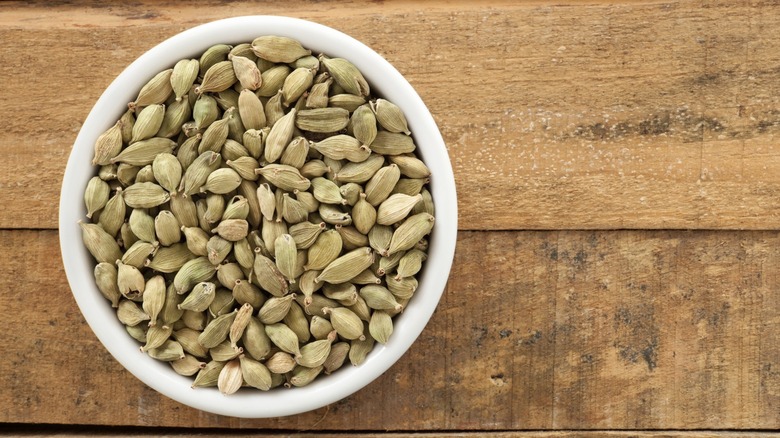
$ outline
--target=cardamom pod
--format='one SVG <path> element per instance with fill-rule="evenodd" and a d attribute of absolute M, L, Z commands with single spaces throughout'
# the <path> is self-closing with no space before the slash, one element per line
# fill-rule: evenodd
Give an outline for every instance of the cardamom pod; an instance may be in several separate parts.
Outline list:
<path fill-rule="evenodd" d="M 243 383 L 243 378 L 241 370 L 240 362 L 237 358 L 228 362 L 227 362 L 220 372 L 217 383 L 218 388 L 221 393 L 227 395 L 232 394 L 238 391 Z"/>
<path fill-rule="evenodd" d="M 373 349 L 375 341 L 369 334 L 365 339 L 355 339 L 350 342 L 350 348 L 348 353 L 350 361 L 354 366 L 358 366 L 362 364 Z"/>
<path fill-rule="evenodd" d="M 376 222 L 382 225 L 392 225 L 405 219 L 412 210 L 423 198 L 421 194 L 414 196 L 410 196 L 401 193 L 397 193 L 390 196 L 380 204 L 377 213 Z"/>
<path fill-rule="evenodd" d="M 231 60 L 233 69 L 236 77 L 244 89 L 254 91 L 261 85 L 262 81 L 261 73 L 257 66 L 256 62 L 245 57 L 241 56 L 232 56 Z"/>
<path fill-rule="evenodd" d="M 150 327 L 154 327 L 156 324 L 157 318 L 162 310 L 165 302 L 166 292 L 165 279 L 160 275 L 156 275 L 148 280 L 143 291 L 143 299 L 142 308 L 150 317 Z"/>
<path fill-rule="evenodd" d="M 372 150 L 353 137 L 344 134 L 340 134 L 325 138 L 321 141 L 311 143 L 311 147 L 330 159 L 337 160 L 345 159 L 352 162 L 361 162 L 366 160 L 370 155 Z"/>
<path fill-rule="evenodd" d="M 335 338 L 335 334 L 328 338 L 321 340 L 314 341 L 305 345 L 300 350 L 302 355 L 295 360 L 301 366 L 309 368 L 314 368 L 321 367 L 328 357 L 330 353 L 332 343 Z"/>
<path fill-rule="evenodd" d="M 169 362 L 185 358 L 182 346 L 178 342 L 171 340 L 166 340 L 162 345 L 156 348 L 148 349 L 147 354 L 151 357 L 160 361 Z"/>
<path fill-rule="evenodd" d="M 299 42 L 291 38 L 278 36 L 261 36 L 252 41 L 252 51 L 260 58 L 276 63 L 291 63 L 305 56 L 311 55 L 311 51 L 303 48 Z"/>
<path fill-rule="evenodd" d="M 214 232 L 224 239 L 231 242 L 239 241 L 247 236 L 249 226 L 247 221 L 242 219 L 228 219 L 220 222 L 219 225 L 212 230 Z"/>
<path fill-rule="evenodd" d="M 374 254 L 371 248 L 366 247 L 354 250 L 336 259 L 327 265 L 320 275 L 317 277 L 317 281 L 325 281 L 331 283 L 343 283 L 348 281 L 370 266 L 374 260 Z"/>
<path fill-rule="evenodd" d="M 184 324 L 183 317 L 184 311 L 178 308 L 178 306 L 181 302 L 181 296 L 176 293 L 174 286 L 171 284 L 166 287 L 165 298 L 165 302 L 160 317 L 164 325 L 176 326 L 177 324 L 182 325 Z"/>
<path fill-rule="evenodd" d="M 243 135 L 243 144 L 253 158 L 258 159 L 263 156 L 265 139 L 265 128 L 259 130 L 249 128 Z M 263 116 L 263 120 L 265 120 L 265 116 Z M 269 128 L 267 132 L 271 132 Z"/>
<path fill-rule="evenodd" d="M 101 212 L 98 223 L 109 235 L 116 236 L 120 230 L 126 216 L 126 205 L 124 199 L 122 188 L 117 188 L 115 194 L 110 198 Z"/>
<path fill-rule="evenodd" d="M 167 153 L 171 153 L 177 145 L 176 142 L 164 137 L 153 137 L 144 140 L 138 141 L 123 149 L 120 153 L 110 160 L 113 163 L 121 163 L 136 166 L 144 166 L 152 163 L 154 159 L 158 154 Z"/>
<path fill-rule="evenodd" d="M 218 107 L 216 99 L 212 96 L 203 94 L 198 97 L 193 106 L 192 115 L 195 123 L 194 126 L 199 130 L 205 129 L 215 121 L 216 121 L 219 115 Z"/>
<path fill-rule="evenodd" d="M 246 353 L 256 360 L 264 360 L 271 351 L 271 343 L 270 339 L 266 333 L 263 324 L 255 317 L 251 317 L 247 326 L 242 336 L 242 340 Z"/>
<path fill-rule="evenodd" d="M 287 191 L 292 191 L 296 190 L 305 191 L 309 189 L 311 183 L 307 178 L 303 177 L 295 167 L 281 164 L 269 164 L 256 170 L 256 173 L 261 175 L 272 184 L 278 188 Z"/>
<path fill-rule="evenodd" d="M 178 305 L 178 309 L 200 312 L 207 310 L 214 299 L 216 287 L 215 287 L 214 283 L 208 282 L 200 282 L 194 286 L 193 290 L 188 294 L 182 303 Z"/>
<path fill-rule="evenodd" d="M 246 129 L 258 130 L 264 128 L 266 125 L 266 118 L 263 106 L 258 96 L 247 88 L 240 93 L 238 101 L 238 108 L 241 119 Z"/>
<path fill-rule="evenodd" d="M 89 251 L 98 263 L 104 262 L 109 263 L 113 263 L 122 258 L 122 253 L 116 241 L 97 224 L 85 223 L 79 220 L 79 225 L 82 231 L 82 240 Z"/>
<path fill-rule="evenodd" d="M 340 342 L 332 345 L 330 353 L 323 365 L 325 374 L 329 374 L 341 367 L 346 359 L 350 348 L 350 344 L 346 342 Z"/>
<path fill-rule="evenodd" d="M 197 373 L 205 367 L 206 363 L 201 361 L 193 356 L 185 353 L 185 358 L 175 360 L 170 362 L 171 366 L 177 374 L 188 377 L 193 375 Z"/>
<path fill-rule="evenodd" d="M 209 192 L 221 195 L 227 194 L 237 189 L 243 179 L 236 171 L 231 168 L 221 168 L 215 170 L 209 174 L 204 184 L 200 189 L 200 193 Z"/>
<path fill-rule="evenodd" d="M 282 87 L 283 102 L 285 106 L 288 106 L 299 99 L 303 94 L 307 90 L 312 86 L 314 77 L 314 72 L 308 68 L 302 67 L 294 70 L 286 77 Z"/>
<path fill-rule="evenodd" d="M 272 126 L 265 143 L 264 155 L 265 159 L 268 163 L 273 163 L 280 159 L 285 147 L 289 144 L 292 139 L 295 127 L 296 110 L 292 109 L 290 112 L 278 119 Z"/>
<path fill-rule="evenodd" d="M 232 57 L 239 56 L 244 57 L 250 59 L 253 63 L 257 63 L 257 57 L 252 50 L 250 43 L 243 43 L 233 47 L 230 51 L 228 55 L 228 59 L 232 59 Z"/>
<path fill-rule="evenodd" d="M 242 354 L 239 358 L 243 379 L 248 385 L 266 392 L 271 388 L 272 382 L 271 374 L 267 367 L 261 363 L 249 358 Z"/>
<path fill-rule="evenodd" d="M 120 259 L 116 261 L 118 270 L 117 283 L 120 293 L 127 298 L 136 301 L 141 301 L 145 286 L 145 281 L 143 276 L 140 271 L 136 267 L 122 263 Z"/>
<path fill-rule="evenodd" d="M 289 233 L 293 239 L 297 248 L 302 249 L 307 249 L 312 246 L 320 234 L 324 231 L 326 227 L 324 222 L 316 224 L 307 221 L 298 223 L 289 227 Z"/>
<path fill-rule="evenodd" d="M 198 192 L 207 179 L 210 173 L 216 170 L 221 163 L 221 155 L 210 150 L 199 155 L 186 170 L 180 184 L 180 191 L 183 191 L 185 195 L 190 195 Z"/>
<path fill-rule="evenodd" d="M 109 184 L 104 181 L 97 176 L 90 178 L 84 196 L 84 200 L 87 210 L 86 217 L 91 218 L 93 214 L 105 206 L 109 199 L 110 191 L 111 190 Z"/>
<path fill-rule="evenodd" d="M 287 373 L 291 371 L 295 368 L 296 364 L 295 359 L 289 354 L 285 352 L 281 351 L 271 356 L 265 363 L 265 364 L 272 373 L 279 374 L 283 374 Z"/>
<path fill-rule="evenodd" d="M 399 311 L 403 309 L 403 306 L 397 302 L 395 298 L 387 288 L 379 285 L 367 285 L 360 289 L 360 295 L 371 309 L 380 310 L 394 310 Z"/>
<path fill-rule="evenodd" d="M 119 301 L 122 297 L 117 285 L 117 269 L 113 264 L 105 262 L 99 262 L 94 269 L 94 275 L 97 287 L 103 296 L 111 302 L 111 306 L 115 309 L 118 305 Z"/>
<path fill-rule="evenodd" d="M 292 355 L 296 358 L 301 357 L 298 338 L 290 328 L 283 324 L 279 323 L 265 325 L 265 329 L 266 333 L 274 345 L 275 345 L 281 350 Z"/>
<path fill-rule="evenodd" d="M 155 230 L 157 238 L 160 244 L 164 246 L 169 246 L 180 241 L 181 239 L 181 226 L 176 218 L 170 210 L 161 210 L 155 218 Z"/>
<path fill-rule="evenodd" d="M 364 104 L 357 108 L 353 113 L 350 120 L 353 134 L 356 139 L 366 146 L 370 146 L 376 137 L 377 133 L 377 120 L 374 114 L 367 104 Z"/>
<path fill-rule="evenodd" d="M 249 303 L 244 303 L 239 309 L 230 328 L 229 334 L 230 344 L 234 349 L 237 348 L 237 343 L 243 336 L 244 332 L 251 320 L 254 309 Z"/>
<path fill-rule="evenodd" d="M 318 84 L 315 77 L 315 82 L 310 91 L 305 103 L 306 108 L 314 109 L 317 108 L 324 108 L 328 106 L 329 101 L 328 96 L 330 87 L 333 81 L 328 73 L 323 73 L 327 75 L 327 79 L 323 82 L 319 83 Z"/>
<path fill-rule="evenodd" d="M 395 133 L 387 131 L 379 131 L 370 146 L 372 151 L 384 155 L 397 155 L 414 152 L 416 148 L 412 137 L 401 133 Z"/>
<path fill-rule="evenodd" d="M 322 371 L 324 367 L 320 366 L 312 368 L 301 366 L 297 366 L 292 372 L 292 376 L 289 380 L 289 384 L 296 387 L 300 387 L 305 386 L 312 382 Z"/>
<path fill-rule="evenodd" d="M 208 151 L 212 151 L 217 153 L 221 152 L 223 146 L 228 138 L 229 130 L 229 118 L 223 118 L 222 119 L 215 121 L 209 125 L 203 133 L 201 141 L 198 147 L 198 153 L 201 154 Z"/>
<path fill-rule="evenodd" d="M 249 304 L 254 308 L 260 308 L 266 300 L 259 288 L 254 285 L 249 281 L 242 279 L 236 280 L 232 289 L 232 293 L 235 300 L 238 304 Z"/>
<path fill-rule="evenodd" d="M 139 141 L 148 139 L 154 136 L 159 130 L 163 122 L 165 111 L 165 106 L 161 104 L 154 104 L 143 108 L 138 114 L 132 131 L 131 144 Z"/>
<path fill-rule="evenodd" d="M 224 44 L 217 44 L 207 49 L 201 56 L 199 61 L 200 67 L 199 75 L 202 76 L 214 65 L 219 62 L 226 60 L 232 48 L 231 46 Z"/>
<path fill-rule="evenodd" d="M 408 128 L 407 120 L 399 107 L 391 102 L 380 98 L 371 104 L 372 109 L 376 115 L 376 119 L 383 128 L 390 132 L 397 133 L 403 133 L 407 135 L 411 134 Z"/>
<path fill-rule="evenodd" d="M 431 174 L 429 168 L 419 159 L 415 157 L 406 155 L 394 155 L 389 157 L 390 161 L 398 166 L 402 175 L 411 178 L 428 178 Z"/>
<path fill-rule="evenodd" d="M 336 260 L 341 252 L 342 244 L 342 239 L 338 232 L 334 230 L 326 230 L 317 238 L 315 242 L 308 250 L 307 264 L 304 267 L 305 270 L 320 270 L 324 269 L 331 263 Z M 318 278 L 316 281 L 321 282 Z"/>
<path fill-rule="evenodd" d="M 154 158 L 152 163 L 152 167 L 155 177 L 159 184 L 161 186 L 170 193 L 174 193 L 180 184 L 182 175 L 182 168 L 181 164 L 175 156 L 169 153 L 163 153 Z"/>
<path fill-rule="evenodd" d="M 355 183 L 351 183 L 343 184 L 340 188 L 341 194 L 347 202 L 347 205 L 354 206 L 359 199 L 359 195 L 363 192 L 363 188 L 359 185 Z"/>
<path fill-rule="evenodd" d="M 198 342 L 205 348 L 210 349 L 215 347 L 227 339 L 231 326 L 235 318 L 237 312 L 231 312 L 216 317 L 208 324 L 198 338 Z"/>
<path fill-rule="evenodd" d="M 328 204 L 336 204 L 345 205 L 346 202 L 342 195 L 338 186 L 331 180 L 322 177 L 318 177 L 311 180 L 311 185 L 313 188 L 313 195 L 317 201 Z"/>
<path fill-rule="evenodd" d="M 348 111 L 342 108 L 328 107 L 324 108 L 301 110 L 297 116 L 295 122 L 297 126 L 300 130 L 321 133 L 328 133 L 340 131 L 346 127 L 350 119 Z"/>
<path fill-rule="evenodd" d="M 165 325 L 152 325 L 156 321 L 153 317 L 150 323 L 150 327 L 147 332 L 145 345 L 140 348 L 141 352 L 146 352 L 152 349 L 158 348 L 164 345 L 166 341 L 170 338 L 172 331 L 172 327 Z"/>
<path fill-rule="evenodd" d="M 309 153 L 310 147 L 310 142 L 305 138 L 300 136 L 293 139 L 286 147 L 280 159 L 280 163 L 300 169 L 304 165 Z"/>
<path fill-rule="evenodd" d="M 388 313 L 384 311 L 377 310 L 373 312 L 369 324 L 369 332 L 372 338 L 373 338 L 378 342 L 382 344 L 386 344 L 393 331 L 393 324 L 392 319 Z"/>
<path fill-rule="evenodd" d="M 394 296 L 399 300 L 406 300 L 411 299 L 418 286 L 418 281 L 413 277 L 398 278 L 398 276 L 387 276 L 386 280 L 387 284 L 387 287 Z"/>
<path fill-rule="evenodd" d="M 311 179 L 323 176 L 328 170 L 328 168 L 322 160 L 310 160 L 303 164 L 300 168 L 300 173 L 305 177 Z"/>
<path fill-rule="evenodd" d="M 352 63 L 345 59 L 341 58 L 333 58 L 329 59 L 321 56 L 320 61 L 325 67 L 334 79 L 338 85 L 342 87 L 347 93 L 360 96 L 367 96 L 371 93 L 369 86 L 362 74 Z"/>
<path fill-rule="evenodd" d="M 318 340 L 326 339 L 330 333 L 334 330 L 331 322 L 327 319 L 315 315 L 311 318 L 309 331 L 314 337 L 314 338 Z"/>
<path fill-rule="evenodd" d="M 370 246 L 366 235 L 359 232 L 355 226 L 348 226 L 336 225 L 335 228 L 342 238 L 344 249 L 348 251 L 363 247 Z"/>
<path fill-rule="evenodd" d="M 92 161 L 92 165 L 106 165 L 111 164 L 114 157 L 119 154 L 122 148 L 122 131 L 123 123 L 121 119 L 110 128 L 99 136 L 95 142 L 94 151 L 94 156 Z"/>
<path fill-rule="evenodd" d="M 421 213 L 410 217 L 406 220 L 395 230 L 387 253 L 391 255 L 399 251 L 404 251 L 412 248 L 425 236 L 431 232 L 434 224 L 434 217 L 426 213 Z"/>
<path fill-rule="evenodd" d="M 363 96 L 356 95 L 350 94 L 335 94 L 330 96 L 328 100 L 328 105 L 333 107 L 337 107 L 346 109 L 351 112 L 353 112 L 362 105 L 366 103 L 366 102 Z"/>
<path fill-rule="evenodd" d="M 216 267 L 205 257 L 199 257 L 185 263 L 174 277 L 173 284 L 177 293 L 182 294 L 188 292 L 192 287 L 198 283 L 205 282 L 211 279 L 214 275 L 216 271 Z"/>
<path fill-rule="evenodd" d="M 177 101 L 181 101 L 183 97 L 187 94 L 192 87 L 198 75 L 200 64 L 197 60 L 191 59 L 182 59 L 175 64 L 171 74 L 170 81 L 172 89 Z"/>
<path fill-rule="evenodd" d="M 377 206 L 387 199 L 400 178 L 400 171 L 396 164 L 391 164 L 378 170 L 374 176 L 367 182 L 365 191 L 366 195 L 366 199 L 372 206 Z"/>
<path fill-rule="evenodd" d="M 170 81 L 173 69 L 167 69 L 157 74 L 148 82 L 142 87 L 136 99 L 128 105 L 130 109 L 134 109 L 144 107 L 155 104 L 161 104 L 166 101 L 173 91 Z"/>
<path fill-rule="evenodd" d="M 257 89 L 256 94 L 260 97 L 270 97 L 276 95 L 282 87 L 287 76 L 290 74 L 291 70 L 289 66 L 285 65 L 277 65 L 262 72 L 262 81 L 261 86 Z M 268 122 L 269 126 L 273 125 L 269 117 Z M 266 117 L 268 117 L 268 113 L 266 110 Z"/>
<path fill-rule="evenodd" d="M 211 92 L 218 92 L 226 90 L 234 84 L 237 80 L 231 61 L 220 61 L 208 68 L 204 75 L 201 85 L 195 88 L 195 93 L 200 94 Z"/>
<path fill-rule="evenodd" d="M 135 326 L 144 321 L 148 321 L 150 318 L 146 313 L 141 310 L 135 302 L 125 299 L 121 299 L 117 307 L 117 316 L 120 322 L 128 326 Z"/>
<path fill-rule="evenodd" d="M 293 300 L 295 298 L 295 294 L 290 294 L 283 297 L 272 297 L 267 300 L 259 310 L 258 315 L 260 322 L 267 325 L 277 323 L 283 320 L 289 311 Z"/>
<path fill-rule="evenodd" d="M 199 228 L 184 228 L 186 243 L 182 243 L 174 244 L 168 247 L 159 248 L 150 261 L 147 266 L 156 271 L 166 273 L 173 273 L 180 269 L 184 264 L 198 256 L 205 256 L 205 241 L 198 243 L 196 239 L 203 238 L 207 238 L 204 231 Z"/>
<path fill-rule="evenodd" d="M 330 321 L 334 328 L 341 337 L 348 340 L 359 339 L 363 336 L 364 324 L 356 314 L 350 310 L 344 307 L 328 308 L 327 307 L 322 309 L 325 314 L 330 316 Z"/>
<path fill-rule="evenodd" d="M 225 365 L 224 362 L 212 361 L 207 363 L 205 367 L 199 371 L 192 385 L 193 388 L 198 387 L 211 387 L 216 386 L 221 372 Z"/>
<path fill-rule="evenodd" d="M 378 213 L 376 208 L 366 200 L 367 194 L 361 194 L 360 198 L 353 208 L 352 213 L 353 223 L 356 229 L 365 236 L 378 221 Z"/>
<path fill-rule="evenodd" d="M 288 288 L 288 284 L 284 277 L 274 262 L 270 259 L 260 254 L 256 254 L 253 269 L 252 281 L 264 290 L 276 297 L 281 297 L 287 294 Z"/>
<path fill-rule="evenodd" d="M 300 343 L 304 344 L 310 340 L 311 335 L 309 331 L 309 322 L 301 306 L 295 302 L 291 302 L 290 308 L 282 321 L 286 325 L 296 334 Z"/>
<path fill-rule="evenodd" d="M 297 250 L 295 242 L 290 234 L 283 234 L 276 238 L 274 245 L 275 249 L 275 257 L 277 266 L 284 277 L 291 283 L 295 283 L 295 275 L 297 260 Z"/>
<path fill-rule="evenodd" d="M 132 208 L 149 208 L 156 207 L 169 201 L 171 195 L 159 185 L 149 182 L 136 183 L 128 187 L 124 192 L 124 199 L 126 204 Z"/>

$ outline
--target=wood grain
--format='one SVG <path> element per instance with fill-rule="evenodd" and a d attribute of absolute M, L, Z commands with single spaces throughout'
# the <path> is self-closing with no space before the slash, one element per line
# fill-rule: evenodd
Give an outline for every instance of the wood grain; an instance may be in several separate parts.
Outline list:
<path fill-rule="evenodd" d="M 618 228 L 779 229 L 780 225 L 780 150 L 775 144 L 780 118 L 780 38 L 774 30 L 780 26 L 780 5 L 773 2 L 596 1 L 592 2 L 430 2 L 424 12 L 412 2 L 306 2 L 296 0 L 259 6 L 249 2 L 192 2 L 185 8 L 172 2 L 141 1 L 114 5 L 88 1 L 47 4 L 0 2 L 0 116 L 4 129 L 0 131 L 0 202 L 7 210 L 0 218 L 0 228 L 55 228 L 59 185 L 69 151 L 81 124 L 101 92 L 128 63 L 160 41 L 194 25 L 223 17 L 257 13 L 289 15 L 316 20 L 360 39 L 386 57 L 410 80 L 433 112 L 447 143 L 459 191 L 460 222 L 462 229 L 611 229 Z"/>
<path fill-rule="evenodd" d="M 0 371 L 0 423 L 27 423 L 214 428 L 260 428 L 305 431 L 477 431 L 604 429 L 777 429 L 780 425 L 780 288 L 779 275 L 780 239 L 776 232 L 646 231 L 461 232 L 453 272 L 442 302 L 420 338 L 394 367 L 362 391 L 327 408 L 292 417 L 263 420 L 242 420 L 203 413 L 173 402 L 143 385 L 111 358 L 86 325 L 69 291 L 58 257 L 55 231 L 0 231 L 0 291 L 0 307 L 5 317 L 0 319 L 0 349 L 5 355 Z"/>
<path fill-rule="evenodd" d="M 668 432 L 664 431 L 557 431 L 553 432 L 533 431 L 503 432 L 462 432 L 458 433 L 438 432 L 384 433 L 286 433 L 282 434 L 270 433 L 255 433 L 242 431 L 240 436 L 252 438 L 398 438 L 474 438 L 479 437 L 502 438 L 594 438 L 598 437 L 611 438 L 761 438 L 776 437 L 780 434 L 771 432 L 700 431 L 695 432 L 675 431 Z M 120 435 L 126 438 L 135 438 L 148 437 L 148 434 L 136 434 L 120 429 L 113 428 L 110 432 L 95 432 L 87 434 L 60 431 L 48 433 L 32 433 L 26 432 L 16 435 L 12 434 L 6 435 L 10 438 L 51 438 L 55 437 L 70 438 L 91 438 L 112 437 Z M 192 436 L 190 432 L 185 433 L 179 430 L 174 430 L 154 435 L 159 438 L 171 438 L 187 436 Z M 228 431 L 217 434 L 198 434 L 198 438 L 214 438 L 230 436 Z"/>

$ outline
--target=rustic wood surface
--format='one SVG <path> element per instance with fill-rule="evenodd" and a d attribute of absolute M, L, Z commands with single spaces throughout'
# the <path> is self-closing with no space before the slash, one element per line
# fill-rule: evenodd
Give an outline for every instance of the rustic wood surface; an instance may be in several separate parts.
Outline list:
<path fill-rule="evenodd" d="M 764 436 L 762 432 L 780 428 L 780 235 L 780 153 L 774 137 L 780 130 L 780 4 L 761 1 L 466 1 L 346 1 L 224 2 L 77 2 L 0 2 L 0 204 L 0 334 L 0 408 L 0 431 L 35 436 L 103 436 L 117 433 L 171 435 L 219 429 L 270 429 L 269 436 L 305 436 L 325 430 L 337 436 L 432 437 L 477 437 L 489 432 L 500 438 L 679 437 L 698 438 Z M 243 420 L 202 413 L 167 399 L 140 383 L 108 354 L 85 323 L 68 289 L 58 251 L 57 206 L 64 165 L 81 124 L 103 89 L 134 59 L 158 42 L 194 25 L 220 18 L 253 14 L 279 14 L 315 20 L 350 34 L 380 52 L 406 76 L 426 102 L 442 130 L 455 171 L 462 231 L 448 288 L 435 315 L 413 348 L 381 378 L 351 397 L 315 412 L 270 420 Z"/>
<path fill-rule="evenodd" d="M 698 432 L 674 431 L 643 431 L 637 432 L 615 431 L 556 431 L 552 432 L 532 431 L 520 431 L 518 432 L 498 432 L 488 435 L 493 438 L 673 438 L 760 438 L 777 437 L 777 433 L 767 432 Z M 437 432 L 393 433 L 283 433 L 256 433 L 241 431 L 239 436 L 253 438 L 478 438 L 486 435 L 481 432 L 463 432 L 457 433 Z M 50 438 L 66 436 L 70 438 L 98 438 L 116 436 L 118 433 L 99 430 L 87 433 L 81 432 L 73 432 L 69 429 L 55 429 L 54 430 L 40 433 L 19 433 L 11 432 L 5 436 L 16 438 Z M 239 435 L 228 430 L 222 430 L 218 433 L 197 434 L 197 438 L 219 438 Z M 131 429 L 120 429 L 123 437 L 130 438 L 150 437 L 151 433 L 138 433 Z M 189 433 L 163 433 L 154 433 L 155 438 L 177 438 L 185 436 L 193 436 Z"/>
<path fill-rule="evenodd" d="M 416 88 L 433 113 L 446 140 L 455 171 L 463 229 L 593 229 L 638 228 L 777 229 L 780 225 L 780 152 L 773 140 L 779 129 L 780 61 L 780 6 L 771 2 L 602 1 L 566 4 L 538 0 L 530 2 L 430 2 L 423 11 L 412 2 L 307 2 L 295 0 L 258 5 L 244 2 L 209 2 L 184 6 L 177 3 L 136 2 L 107 5 L 102 2 L 0 3 L 0 111 L 3 123 L 0 140 L 5 155 L 0 168 L 0 204 L 9 208 L 0 219 L 1 228 L 55 228 L 59 187 L 66 159 L 79 127 L 103 89 L 135 58 L 162 40 L 198 23 L 241 14 L 281 14 L 317 20 L 362 40 L 392 62 Z"/>
<path fill-rule="evenodd" d="M 461 232 L 451 280 L 440 306 L 420 338 L 397 364 L 371 385 L 342 401 L 307 414 L 268 420 L 246 420 L 210 415 L 178 404 L 143 385 L 113 360 L 92 334 L 71 297 L 57 253 L 56 231 L 0 231 L 0 264 L 7 274 L 0 281 L 0 305 L 6 317 L 0 319 L 0 349 L 6 356 L 0 371 L 0 422 L 244 428 L 417 431 L 425 430 L 612 429 L 770 429 L 780 427 L 780 286 L 780 237 L 776 232 L 676 231 L 591 231 Z"/>

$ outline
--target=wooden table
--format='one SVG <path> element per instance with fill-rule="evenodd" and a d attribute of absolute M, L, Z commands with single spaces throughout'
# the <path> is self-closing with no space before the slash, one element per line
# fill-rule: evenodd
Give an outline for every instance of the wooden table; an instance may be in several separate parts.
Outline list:
<path fill-rule="evenodd" d="M 0 2 L 0 254 L 0 381 L 0 429 L 29 433 L 223 433 L 215 429 L 265 429 L 268 434 L 327 431 L 337 436 L 460 436 L 539 437 L 652 436 L 717 437 L 751 436 L 780 427 L 780 214 L 780 35 L 780 6 L 763 1 L 485 1 L 379 2 L 327 1 L 159 3 L 144 0 L 133 2 Z M 194 25 L 220 18 L 251 14 L 280 14 L 315 20 L 357 37 L 383 55 L 405 75 L 427 103 L 446 140 L 458 187 L 461 231 L 449 285 L 437 312 L 413 348 L 381 378 L 346 400 L 304 415 L 266 420 L 243 420 L 202 413 L 163 397 L 130 375 L 108 354 L 83 320 L 66 282 L 57 244 L 57 201 L 65 163 L 82 121 L 104 88 L 134 59 L 158 42 Z"/>

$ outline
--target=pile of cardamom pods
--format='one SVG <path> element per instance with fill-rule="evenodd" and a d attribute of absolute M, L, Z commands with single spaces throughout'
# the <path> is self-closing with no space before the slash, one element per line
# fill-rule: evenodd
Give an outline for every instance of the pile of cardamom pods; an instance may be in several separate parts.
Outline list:
<path fill-rule="evenodd" d="M 97 287 L 114 308 L 129 333 L 149 356 L 168 363 L 180 375 L 195 376 L 193 387 L 216 386 L 227 395 L 245 386 L 266 390 L 279 386 L 305 386 L 321 374 L 333 373 L 347 361 L 359 366 L 377 342 L 386 343 L 393 331 L 393 317 L 402 311 L 415 292 L 434 221 L 434 204 L 427 186 L 430 170 L 415 154 L 416 147 L 401 109 L 391 102 L 374 96 L 360 71 L 345 58 L 315 57 L 295 39 L 264 35 L 247 44 L 212 46 L 198 59 L 184 59 L 149 80 L 121 118 L 96 140 L 93 165 L 99 168 L 84 192 L 88 221 L 80 221 L 84 243 L 97 262 L 94 271 Z"/>

